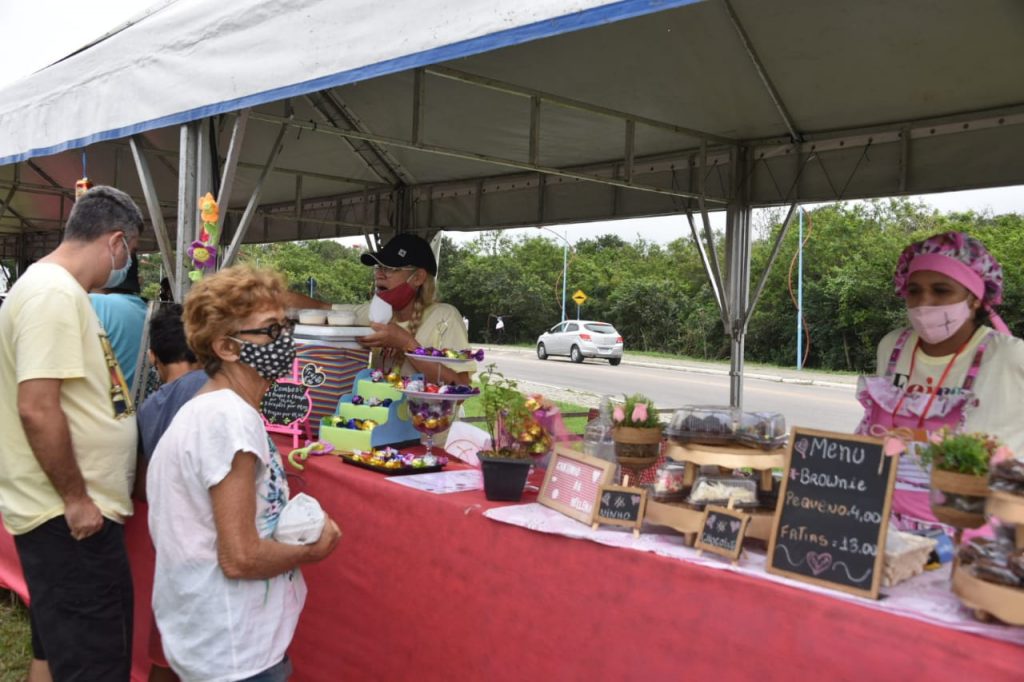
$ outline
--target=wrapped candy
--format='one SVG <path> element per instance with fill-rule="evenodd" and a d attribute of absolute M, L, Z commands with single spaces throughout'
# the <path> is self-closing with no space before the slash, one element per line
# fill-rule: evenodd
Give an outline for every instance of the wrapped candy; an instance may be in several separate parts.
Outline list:
<path fill-rule="evenodd" d="M 460 350 L 452 349 L 445 349 L 430 347 L 418 347 L 412 351 L 409 355 L 423 357 L 442 358 L 457 361 L 465 361 L 474 360 L 478 362 L 483 361 L 484 357 L 484 352 L 482 348 L 476 351 L 469 349 Z"/>
<path fill-rule="evenodd" d="M 384 381 L 384 373 L 378 369 L 371 372 L 370 377 L 372 382 L 380 382 Z"/>

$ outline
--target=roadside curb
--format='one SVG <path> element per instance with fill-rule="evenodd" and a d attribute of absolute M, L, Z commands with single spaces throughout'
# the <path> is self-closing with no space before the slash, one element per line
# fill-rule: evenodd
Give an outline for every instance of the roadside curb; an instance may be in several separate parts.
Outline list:
<path fill-rule="evenodd" d="M 856 387 L 856 380 L 840 381 L 826 379 L 794 377 L 758 372 L 744 372 L 744 378 L 777 383 L 852 389 Z M 628 355 L 623 357 L 622 365 L 634 366 L 698 374 L 721 376 L 729 376 L 729 370 L 721 368 L 669 363 L 661 363 L 644 360 L 637 360 L 629 359 Z M 532 350 L 518 347 L 494 346 L 482 346 L 486 352 L 495 351 L 507 352 L 525 355 L 534 355 Z"/>

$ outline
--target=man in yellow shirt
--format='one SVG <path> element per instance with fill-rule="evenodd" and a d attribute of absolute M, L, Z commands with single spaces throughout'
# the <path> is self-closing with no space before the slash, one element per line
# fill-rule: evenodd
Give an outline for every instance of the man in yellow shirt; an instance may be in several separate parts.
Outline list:
<path fill-rule="evenodd" d="M 0 311 L 0 494 L 0 510 L 5 528 L 13 535 L 29 591 L 34 660 L 29 679 L 46 679 L 47 666 L 54 679 L 126 680 L 130 679 L 133 594 L 122 523 L 133 512 L 130 496 L 134 474 L 137 431 L 130 393 L 106 334 L 91 307 L 88 290 L 115 287 L 124 279 L 143 224 L 140 211 L 128 195 L 111 187 L 96 187 L 81 197 L 71 211 L 61 246 L 26 270 L 13 287 Z"/>

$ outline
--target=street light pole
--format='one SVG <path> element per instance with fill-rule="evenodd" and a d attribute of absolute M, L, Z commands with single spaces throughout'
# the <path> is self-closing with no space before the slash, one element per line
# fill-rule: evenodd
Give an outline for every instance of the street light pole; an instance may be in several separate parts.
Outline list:
<path fill-rule="evenodd" d="M 537 226 L 537 229 L 546 230 L 563 241 L 563 262 L 562 285 L 561 321 L 565 322 L 567 318 L 566 314 L 567 296 L 567 275 L 568 253 L 570 246 L 566 232 L 564 236 L 545 226 Z"/>
<path fill-rule="evenodd" d="M 799 207 L 798 255 L 798 273 L 796 339 L 797 356 L 796 359 L 796 369 L 801 370 L 803 366 L 803 281 L 802 273 L 803 267 L 803 208 Z"/>
<path fill-rule="evenodd" d="M 567 238 L 563 246 L 563 272 L 562 281 L 563 285 L 562 290 L 561 321 L 565 322 L 566 318 L 567 274 L 567 263 L 568 243 Z"/>

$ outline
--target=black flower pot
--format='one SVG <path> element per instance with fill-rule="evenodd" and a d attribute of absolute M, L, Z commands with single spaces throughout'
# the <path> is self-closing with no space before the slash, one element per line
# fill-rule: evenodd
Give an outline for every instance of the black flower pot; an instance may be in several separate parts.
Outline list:
<path fill-rule="evenodd" d="M 481 463 L 486 499 L 493 501 L 519 501 L 522 496 L 532 461 L 528 459 L 514 459 L 498 457 L 491 457 L 477 453 Z"/>

